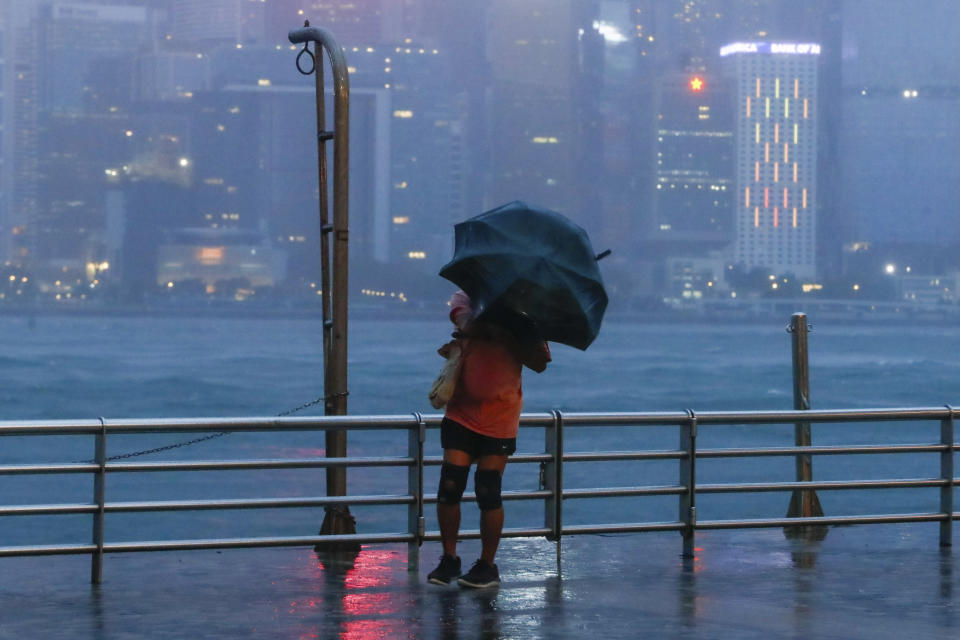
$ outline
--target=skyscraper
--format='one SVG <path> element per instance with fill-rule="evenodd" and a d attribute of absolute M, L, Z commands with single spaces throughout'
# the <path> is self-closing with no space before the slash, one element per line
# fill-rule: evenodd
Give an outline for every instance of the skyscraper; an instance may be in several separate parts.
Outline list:
<path fill-rule="evenodd" d="M 594 109 L 587 102 L 598 98 L 594 92 L 580 91 L 584 71 L 595 72 L 584 65 L 583 45 L 591 45 L 593 37 L 591 3 L 568 0 L 536 0 L 520 3 L 509 0 L 494 0 L 491 6 L 491 25 L 488 46 L 491 80 L 489 107 L 491 133 L 488 137 L 490 170 L 486 199 L 489 206 L 521 198 L 571 214 L 576 218 L 595 209 L 592 202 L 585 202 L 583 186 L 590 180 L 581 180 L 579 160 L 586 151 L 582 145 L 589 143 L 582 134 Z"/>
<path fill-rule="evenodd" d="M 232 45 L 263 41 L 265 37 L 264 15 L 265 11 L 264 3 L 256 0 L 204 0 L 200 2 L 193 0 L 173 0 L 172 15 L 172 39 L 182 44 L 194 45 Z"/>
<path fill-rule="evenodd" d="M 720 54 L 727 59 L 730 73 L 736 84 L 736 172 L 737 202 L 735 212 L 735 241 L 733 262 L 748 269 L 765 268 L 775 275 L 790 274 L 800 278 L 812 278 L 816 275 L 817 99 L 817 60 L 821 45 L 809 43 L 758 42 L 736 42 L 723 47 Z"/>

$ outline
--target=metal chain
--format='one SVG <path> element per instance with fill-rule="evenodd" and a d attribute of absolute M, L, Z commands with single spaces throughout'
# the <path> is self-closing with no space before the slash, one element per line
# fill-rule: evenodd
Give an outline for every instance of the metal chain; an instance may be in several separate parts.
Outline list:
<path fill-rule="evenodd" d="M 320 397 L 296 407 L 279 413 L 276 415 L 279 417 L 283 417 L 291 415 L 295 413 L 324 402 L 325 398 L 324 396 L 320 396 Z"/>
<path fill-rule="evenodd" d="M 106 457 L 105 461 L 112 461 L 126 459 L 140 456 L 183 447 L 205 441 L 210 440 L 227 435 L 232 432 L 224 431 L 198 438 L 169 445 L 158 447 L 151 449 Z"/>
<path fill-rule="evenodd" d="M 106 458 L 105 461 L 113 461 L 127 459 L 174 449 L 191 445 L 228 435 L 233 432 L 227 431 L 223 431 L 193 439 L 150 449 L 111 456 Z M 283 417 L 288 416 L 326 401 L 326 396 L 321 396 L 313 400 L 288 410 L 283 411 L 277 414 L 277 417 Z M 79 463 L 88 464 L 96 462 L 93 460 L 86 460 L 77 462 Z M 337 395 L 347 395 L 348 391 Z"/>

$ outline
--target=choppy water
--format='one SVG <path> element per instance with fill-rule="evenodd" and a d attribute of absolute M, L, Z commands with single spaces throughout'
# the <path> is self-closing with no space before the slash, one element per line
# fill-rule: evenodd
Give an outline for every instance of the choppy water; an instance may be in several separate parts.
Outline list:
<path fill-rule="evenodd" d="M 319 321 L 299 319 L 88 318 L 40 317 L 33 327 L 23 318 L 0 318 L 0 420 L 40 419 L 273 415 L 318 397 L 322 388 Z M 554 361 L 543 375 L 525 374 L 526 410 L 611 411 L 791 409 L 790 339 L 783 322 L 741 325 L 649 324 L 610 319 L 588 352 L 554 346 Z M 832 326 L 815 320 L 810 339 L 811 397 L 815 408 L 960 405 L 960 327 Z M 351 319 L 349 338 L 350 414 L 431 413 L 425 391 L 442 362 L 434 350 L 447 339 L 450 328 L 441 310 L 436 321 Z M 322 470 L 177 474 L 112 474 L 108 479 L 108 500 L 323 495 Z M 317 510 L 110 515 L 107 524 L 107 540 L 313 534 L 323 514 Z M 149 459 L 310 456 L 323 452 L 320 434 L 234 434 Z M 932 477 L 940 470 L 936 454 L 906 456 L 826 457 L 814 461 L 817 479 Z M 84 476 L 0 476 L 0 504 L 90 502 L 91 482 Z M 676 499 L 660 497 L 571 502 L 564 512 L 568 522 L 676 520 Z M 564 475 L 569 486 L 672 484 L 677 481 L 676 462 L 568 465 Z M 937 510 L 936 489 L 888 492 L 820 492 L 827 513 L 854 513 Z M 89 538 L 89 517 L 0 518 L 0 544 L 82 542 Z M 566 436 L 566 451 L 675 448 L 676 429 L 571 429 Z M 939 434 L 937 425 L 814 425 L 814 444 L 874 442 L 934 442 Z M 51 437 L 37 439 L 9 438 L 0 444 L 0 463 L 85 460 L 92 456 L 91 438 Z M 707 460 L 697 464 L 699 482 L 791 480 L 792 458 L 761 460 Z M 702 496 L 698 508 L 700 518 L 781 516 L 790 496 L 775 494 Z M 792 444 L 792 427 L 702 428 L 699 447 Z M 351 471 L 350 493 L 404 492 L 405 472 L 398 470 Z M 398 454 L 406 450 L 404 433 L 351 435 L 350 455 Z M 403 509 L 357 508 L 362 530 L 396 531 L 406 527 Z M 176 436 L 112 437 L 108 456 L 181 440 Z M 508 526 L 539 526 L 543 517 L 535 504 L 508 504 Z M 537 473 L 533 464 L 508 468 L 506 488 L 536 488 Z M 523 431 L 520 452 L 542 451 L 542 433 Z M 438 434 L 430 432 L 426 453 L 439 454 Z M 435 484 L 435 469 L 428 469 L 427 486 Z"/>

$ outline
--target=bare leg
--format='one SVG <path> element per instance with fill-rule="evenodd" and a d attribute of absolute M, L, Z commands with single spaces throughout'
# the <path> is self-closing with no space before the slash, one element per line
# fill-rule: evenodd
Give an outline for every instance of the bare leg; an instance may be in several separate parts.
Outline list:
<path fill-rule="evenodd" d="M 437 502 L 437 517 L 440 530 L 443 553 L 453 557 L 457 556 L 456 550 L 461 518 L 460 504 L 444 504 Z M 454 449 L 444 449 L 444 461 L 456 465 L 469 467 L 472 461 L 468 453 Z"/>
<path fill-rule="evenodd" d="M 501 536 L 504 522 L 504 511 L 502 506 L 496 509 L 481 511 L 480 527 L 482 548 L 481 559 L 488 564 L 493 565 Z M 508 457 L 504 455 L 490 455 L 479 458 L 477 469 L 493 469 L 498 471 L 502 477 Z"/>

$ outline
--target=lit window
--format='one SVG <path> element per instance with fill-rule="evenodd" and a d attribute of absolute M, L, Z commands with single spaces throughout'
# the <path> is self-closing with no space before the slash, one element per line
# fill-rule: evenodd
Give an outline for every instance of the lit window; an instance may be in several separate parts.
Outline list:
<path fill-rule="evenodd" d="M 217 264 L 221 262 L 223 258 L 224 251 L 223 247 L 200 247 L 198 254 L 198 258 L 201 263 L 208 264 Z"/>

